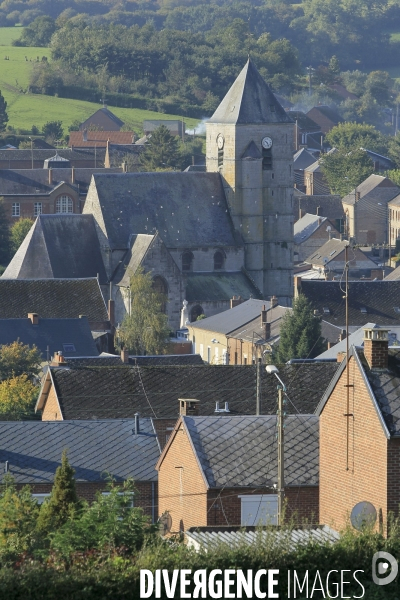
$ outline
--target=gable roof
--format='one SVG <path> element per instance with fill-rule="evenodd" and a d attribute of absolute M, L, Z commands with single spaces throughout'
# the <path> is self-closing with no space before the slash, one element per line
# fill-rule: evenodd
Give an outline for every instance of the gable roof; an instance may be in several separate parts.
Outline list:
<path fill-rule="evenodd" d="M 250 58 L 225 96 L 209 121 L 209 123 L 234 124 L 291 123 L 293 122 L 286 111 L 281 106 L 268 85 L 261 76 Z"/>
<path fill-rule="evenodd" d="M 320 131 L 320 126 L 314 121 L 305 113 L 302 111 L 293 110 L 289 110 L 288 113 L 292 120 L 295 122 L 297 121 L 297 125 L 300 130 L 310 132 L 316 131 Z"/>
<path fill-rule="evenodd" d="M 134 420 L 78 421 L 40 421 L 0 422 L 0 472 L 5 473 L 4 465 L 7 460 L 9 469 L 17 484 L 53 483 L 55 471 L 61 463 L 61 456 L 64 449 L 68 449 L 68 459 L 75 472 L 76 482 L 105 482 L 110 474 L 117 481 L 122 481 L 132 476 L 136 481 L 157 481 L 157 475 L 154 466 L 159 456 L 160 450 L 151 419 L 139 419 L 139 429 L 143 432 L 138 435 L 134 435 Z"/>
<path fill-rule="evenodd" d="M 244 271 L 238 272 L 224 272 L 202 273 L 189 273 L 185 274 L 186 290 L 186 298 L 188 302 L 211 302 L 228 301 L 235 295 L 240 296 L 245 299 L 262 296 L 261 292 L 257 288 L 254 283 Z"/>
<path fill-rule="evenodd" d="M 366 323 L 365 325 L 350 333 L 348 342 L 350 346 L 354 346 L 357 348 L 363 348 L 364 344 L 364 328 L 372 328 L 376 327 L 376 323 Z M 329 358 L 336 359 L 338 352 L 346 352 L 346 348 L 347 342 L 344 338 L 329 349 L 318 355 L 317 359 L 324 359 Z M 400 339 L 400 327 L 389 327 L 389 345 L 392 341 L 397 343 L 397 340 Z M 338 337 L 334 340 L 337 341 Z"/>
<path fill-rule="evenodd" d="M 307 240 L 327 219 L 327 217 L 306 213 L 303 217 L 294 223 L 294 244 L 300 244 Z"/>
<path fill-rule="evenodd" d="M 277 305 L 273 308 L 269 308 L 267 316 L 268 323 L 270 324 L 270 337 L 266 339 L 266 331 L 265 326 L 261 326 L 261 322 L 260 315 L 256 318 L 244 325 L 229 333 L 229 338 L 233 338 L 237 339 L 246 340 L 253 343 L 254 345 L 263 344 L 267 341 L 271 343 L 276 343 L 279 338 L 282 319 L 287 311 L 291 311 L 291 308 Z"/>
<path fill-rule="evenodd" d="M 97 279 L 37 279 L 33 280 L 25 279 L 12 279 L 0 278 L 0 319 L 26 318 L 28 313 L 34 312 L 44 319 L 71 318 L 77 319 L 81 315 L 87 315 L 89 322 L 104 322 L 108 320 L 107 310 L 104 301 Z"/>
<path fill-rule="evenodd" d="M 234 230 L 226 201 L 220 173 L 162 172 L 149 173 L 97 174 L 93 175 L 83 213 L 96 215 L 97 220 L 112 248 L 126 248 L 130 234 L 153 234 L 158 230 L 167 248 L 175 248 L 205 246 L 234 246 L 241 242 Z"/>
<path fill-rule="evenodd" d="M 63 419 L 120 418 L 132 418 L 137 411 L 142 416 L 161 418 L 177 418 L 179 414 L 179 399 L 194 398 L 200 400 L 200 415 L 214 415 L 217 401 L 222 406 L 228 401 L 230 414 L 254 414 L 256 406 L 256 369 L 255 365 L 241 366 L 218 365 L 150 366 L 131 367 L 126 365 L 110 367 L 89 367 L 74 368 L 71 359 L 65 367 L 50 367 L 49 371 L 52 378 Z M 286 385 L 291 402 L 286 409 L 288 413 L 312 413 L 338 367 L 337 363 L 310 363 L 306 364 L 281 365 L 280 374 Z M 277 400 L 275 379 L 261 369 L 261 413 L 275 414 Z M 36 408 L 42 409 L 49 391 L 43 387 Z"/>
<path fill-rule="evenodd" d="M 265 487 L 270 488 L 277 482 L 277 415 L 262 416 L 190 417 L 182 417 L 182 423 L 189 437 L 194 452 L 204 475 L 209 488 L 240 487 Z M 318 418 L 313 415 L 292 415 L 285 418 L 285 486 L 318 485 L 319 477 L 319 427 Z M 163 461 L 161 456 L 158 466 Z"/>
<path fill-rule="evenodd" d="M 395 281 L 400 280 L 400 266 L 398 266 L 383 279 L 386 281 Z"/>
<path fill-rule="evenodd" d="M 362 326 L 369 322 L 373 322 L 379 325 L 385 325 L 389 326 L 400 325 L 400 281 L 393 281 L 378 280 L 374 281 L 350 281 L 349 286 L 349 325 L 354 326 Z M 345 321 L 345 301 L 340 281 L 305 280 L 301 282 L 301 291 L 311 303 L 314 309 L 318 311 L 327 322 L 343 327 Z M 329 313 L 324 312 L 324 308 L 329 309 Z"/>
<path fill-rule="evenodd" d="M 114 282 L 121 286 L 128 286 L 130 281 L 131 276 L 135 273 L 145 257 L 157 234 L 154 235 L 138 234 L 135 238 L 131 248 L 117 270 L 113 278 Z"/>
<path fill-rule="evenodd" d="M 386 203 L 388 202 L 400 193 L 400 188 L 394 184 L 391 180 L 383 176 L 372 174 L 358 186 L 342 199 L 342 203 L 351 205 L 358 203 L 363 200 L 375 203 L 381 202 Z M 356 191 L 360 199 L 356 202 Z"/>
<path fill-rule="evenodd" d="M 43 164 L 45 160 L 54 156 L 54 148 L 44 149 L 27 149 L 5 150 L 0 149 L 0 161 L 7 161 L 11 167 L 13 161 L 21 162 L 25 161 L 31 164 L 33 153 L 34 162 L 41 161 Z M 104 166 L 105 148 L 100 148 L 95 150 L 91 148 L 83 149 L 70 149 L 57 149 L 58 155 L 69 160 L 73 164 L 77 164 L 81 161 L 94 161 L 96 157 L 97 166 Z"/>
<path fill-rule="evenodd" d="M 305 213 L 316 215 L 318 210 L 318 216 L 325 217 L 332 220 L 332 221 L 344 218 L 344 211 L 341 199 L 339 195 L 332 195 L 328 193 L 323 195 L 301 195 L 294 199 L 293 208 L 295 219 L 298 219 L 300 209 Z"/>
<path fill-rule="evenodd" d="M 260 300 L 252 298 L 232 308 L 197 322 L 191 323 L 189 326 L 195 330 L 203 330 L 227 334 L 248 323 L 257 317 L 260 319 L 262 309 L 270 309 L 270 301 Z"/>
<path fill-rule="evenodd" d="M 33 325 L 29 318 L 13 319 L 0 319 L 0 345 L 6 345 L 18 340 L 19 341 L 30 346 L 36 345 L 42 355 L 43 360 L 51 358 L 55 352 L 60 351 L 66 356 L 96 356 L 99 354 L 92 336 L 89 324 L 87 317 L 72 319 L 44 319 L 39 317 L 38 325 Z"/>
<path fill-rule="evenodd" d="M 96 111 L 82 123 L 81 122 L 81 127 L 86 123 L 90 124 L 91 120 L 98 115 L 99 115 L 99 112 L 103 117 L 103 115 L 107 117 L 117 125 L 121 128 L 124 124 L 124 122 L 120 119 L 105 106 L 101 107 L 103 108 L 100 108 Z"/>
<path fill-rule="evenodd" d="M 293 157 L 293 166 L 294 170 L 303 170 L 315 163 L 315 156 L 305 148 L 302 148 L 296 152 Z"/>
<path fill-rule="evenodd" d="M 310 256 L 306 258 L 305 262 L 317 266 L 322 266 L 332 263 L 332 268 L 335 268 L 336 270 L 344 268 L 345 253 L 345 248 L 350 245 L 347 240 L 341 240 L 333 237 L 324 244 L 317 250 L 314 250 Z M 348 259 L 350 269 L 364 269 L 369 270 L 377 268 L 377 264 L 373 261 L 359 248 L 353 248 L 349 247 Z M 339 256 L 341 260 L 337 260 Z"/>
<path fill-rule="evenodd" d="M 24 240 L 0 279 L 34 279 L 57 278 L 86 278 L 99 276 L 100 283 L 107 283 L 108 280 L 101 254 L 93 215 L 66 214 L 42 215 L 38 216 Z"/>
<path fill-rule="evenodd" d="M 333 109 L 326 105 L 319 105 L 314 107 L 307 112 L 307 116 L 312 119 L 316 119 L 314 118 L 318 115 L 315 114 L 316 111 L 320 113 L 332 122 L 337 124 L 345 120 Z"/>

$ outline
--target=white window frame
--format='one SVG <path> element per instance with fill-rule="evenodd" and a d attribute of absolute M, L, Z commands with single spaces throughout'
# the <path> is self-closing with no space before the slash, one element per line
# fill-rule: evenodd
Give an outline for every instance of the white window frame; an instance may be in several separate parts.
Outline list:
<path fill-rule="evenodd" d="M 247 495 L 239 495 L 238 497 L 241 501 L 241 525 L 278 525 L 278 494 L 271 494 L 253 495 L 249 494 Z"/>
<path fill-rule="evenodd" d="M 202 344 L 199 345 L 199 350 L 200 350 L 199 352 L 202 359 L 203 359 L 204 349 L 204 345 Z"/>
<path fill-rule="evenodd" d="M 21 216 L 20 207 L 20 203 L 13 203 L 12 206 L 12 217 L 19 217 Z"/>
<path fill-rule="evenodd" d="M 215 358 L 215 364 L 218 365 L 219 363 L 219 350 L 218 346 L 215 346 L 215 354 L 214 352 Z"/>
<path fill-rule="evenodd" d="M 43 503 L 46 499 L 50 497 L 51 493 L 49 492 L 47 493 L 35 493 L 31 494 L 32 498 L 36 500 L 39 505 L 43 504 Z"/>
<path fill-rule="evenodd" d="M 207 361 L 209 365 L 211 362 L 211 347 L 209 346 L 207 346 Z"/>
<path fill-rule="evenodd" d="M 64 194 L 60 196 L 59 196 L 56 201 L 56 214 L 69 214 L 73 213 L 73 199 L 69 196 L 65 194 Z"/>
<path fill-rule="evenodd" d="M 42 215 L 42 211 L 43 205 L 42 207 L 42 202 L 35 202 L 34 205 L 34 215 L 35 217 L 40 215 L 41 213 Z"/>
<path fill-rule="evenodd" d="M 222 364 L 224 365 L 228 365 L 228 353 L 226 349 L 223 349 L 222 358 Z"/>

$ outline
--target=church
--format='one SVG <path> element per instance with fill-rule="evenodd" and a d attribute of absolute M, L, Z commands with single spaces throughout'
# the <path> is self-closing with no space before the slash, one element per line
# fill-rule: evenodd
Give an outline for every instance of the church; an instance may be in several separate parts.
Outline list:
<path fill-rule="evenodd" d="M 82 214 L 41 214 L 37 219 L 2 277 L 10 279 L 67 278 L 98 277 L 106 302 L 111 296 L 115 301 L 116 320 L 120 322 L 129 310 L 129 277 L 139 266 L 152 273 L 154 286 L 168 298 L 165 307 L 171 328 L 178 329 L 183 301 L 187 299 L 190 322 L 202 314 L 209 316 L 227 309 L 232 296 L 264 298 L 277 296 L 281 305 L 290 305 L 292 296 L 293 252 L 293 153 L 294 125 L 250 59 L 206 125 L 206 172 L 101 173 L 93 175 Z"/>

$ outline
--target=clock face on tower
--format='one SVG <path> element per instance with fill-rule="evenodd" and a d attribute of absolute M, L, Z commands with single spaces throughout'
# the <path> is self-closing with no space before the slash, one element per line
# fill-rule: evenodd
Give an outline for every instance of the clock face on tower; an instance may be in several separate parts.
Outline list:
<path fill-rule="evenodd" d="M 262 139 L 262 147 L 265 149 L 270 149 L 272 146 L 272 140 L 271 138 L 267 136 Z"/>
<path fill-rule="evenodd" d="M 224 146 L 224 138 L 220 133 L 217 138 L 217 143 L 218 149 L 222 150 Z"/>

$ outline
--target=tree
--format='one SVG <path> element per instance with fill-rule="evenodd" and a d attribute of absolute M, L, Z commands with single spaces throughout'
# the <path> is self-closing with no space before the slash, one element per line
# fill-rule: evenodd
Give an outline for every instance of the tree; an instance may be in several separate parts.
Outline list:
<path fill-rule="evenodd" d="M 48 121 L 43 127 L 42 131 L 46 139 L 53 140 L 62 139 L 63 135 L 62 121 Z"/>
<path fill-rule="evenodd" d="M 364 148 L 382 154 L 388 153 L 388 138 L 378 131 L 373 125 L 369 125 L 365 123 L 361 124 L 354 122 L 344 122 L 332 128 L 330 132 L 326 135 L 326 139 L 332 147 L 349 151 L 355 149 Z"/>
<path fill-rule="evenodd" d="M 278 360 L 282 363 L 295 358 L 313 358 L 325 350 L 325 342 L 321 336 L 321 324 L 319 319 L 314 316 L 312 305 L 309 302 L 304 295 L 300 294 L 294 301 L 292 311 L 287 311 L 282 321 L 278 351 Z"/>
<path fill-rule="evenodd" d="M 163 170 L 171 170 L 179 165 L 180 160 L 179 151 L 179 142 L 177 137 L 171 134 L 165 125 L 162 125 L 153 131 L 144 151 L 140 156 L 140 161 L 144 170 L 150 171 Z"/>
<path fill-rule="evenodd" d="M 69 463 L 66 450 L 62 452 L 61 465 L 56 470 L 53 486 L 49 500 L 42 504 L 38 520 L 37 527 L 39 531 L 51 531 L 63 525 L 75 512 L 79 505 L 74 474 L 76 473 Z"/>
<path fill-rule="evenodd" d="M 4 380 L 18 377 L 25 374 L 30 380 L 35 380 L 40 370 L 41 358 L 41 354 L 35 345 L 31 348 L 29 345 L 24 345 L 22 342 L 16 341 L 8 345 L 4 345 L 0 346 L 0 379 Z"/>
<path fill-rule="evenodd" d="M 4 203 L 4 199 L 0 196 L 0 265 L 6 266 L 10 259 L 10 231 L 5 208 Z"/>
<path fill-rule="evenodd" d="M 8 115 L 6 110 L 7 108 L 7 103 L 2 94 L 0 89 L 0 132 L 2 132 L 6 130 L 6 126 L 9 119 L 8 120 Z"/>
<path fill-rule="evenodd" d="M 150 354 L 160 354 L 164 353 L 166 348 L 169 332 L 167 316 L 161 311 L 166 301 L 165 296 L 154 290 L 151 272 L 145 273 L 140 267 L 131 277 L 130 282 L 131 306 L 131 314 L 126 316 L 123 321 L 119 333 L 119 343 L 135 354 L 139 355 Z"/>
<path fill-rule="evenodd" d="M 346 196 L 349 192 L 357 186 L 374 172 L 374 166 L 372 161 L 364 150 L 354 150 L 349 152 L 342 150 L 322 156 L 319 161 L 321 168 L 332 194 L 338 194 L 342 197 Z"/>
<path fill-rule="evenodd" d="M 4 380 L 0 382 L 0 420 L 9 420 L 11 421 L 22 420 L 34 416 L 34 406 L 38 393 L 38 389 L 29 379 L 27 375 L 24 374 L 19 376 Z"/>
<path fill-rule="evenodd" d="M 16 253 L 32 226 L 33 222 L 30 218 L 21 218 L 13 224 L 10 231 L 11 245 L 11 250 L 13 256 Z"/>
<path fill-rule="evenodd" d="M 50 16 L 38 16 L 30 25 L 23 30 L 19 39 L 14 41 L 12 45 L 19 46 L 24 46 L 45 47 L 49 46 L 52 36 L 56 29 L 55 21 Z"/>

